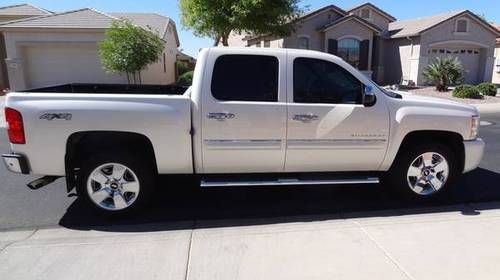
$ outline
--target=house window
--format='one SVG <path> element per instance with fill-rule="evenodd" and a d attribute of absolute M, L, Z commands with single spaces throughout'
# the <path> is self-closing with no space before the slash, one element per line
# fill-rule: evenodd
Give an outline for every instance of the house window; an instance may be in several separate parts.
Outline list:
<path fill-rule="evenodd" d="M 360 63 L 360 41 L 355 39 L 349 38 L 345 39 L 339 40 L 338 45 L 338 56 L 342 58 L 345 61 L 355 67 L 358 68 Z"/>
<path fill-rule="evenodd" d="M 362 9 L 361 12 L 361 18 L 365 19 L 369 19 L 370 17 L 370 10 L 366 8 L 364 9 Z"/>
<path fill-rule="evenodd" d="M 298 48 L 301 49 L 309 49 L 309 38 L 304 36 L 302 36 L 298 38 Z"/>
<path fill-rule="evenodd" d="M 269 40 L 265 40 L 264 43 L 264 48 L 270 48 L 270 41 Z"/>
<path fill-rule="evenodd" d="M 167 54 L 163 53 L 163 69 L 165 74 L 167 72 L 166 61 L 166 55 Z"/>
<path fill-rule="evenodd" d="M 467 33 L 468 31 L 468 20 L 466 19 L 458 19 L 456 23 L 456 32 L 459 33 Z"/>

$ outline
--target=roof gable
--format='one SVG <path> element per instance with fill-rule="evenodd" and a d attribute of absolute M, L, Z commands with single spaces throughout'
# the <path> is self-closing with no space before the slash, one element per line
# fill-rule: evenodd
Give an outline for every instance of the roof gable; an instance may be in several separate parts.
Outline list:
<path fill-rule="evenodd" d="M 375 32 L 380 33 L 381 29 L 377 26 L 355 15 L 350 15 L 345 17 L 344 17 L 330 23 L 324 26 L 319 29 L 321 31 L 326 31 L 342 23 L 349 21 L 355 21 L 364 26 L 374 31 Z"/>
<path fill-rule="evenodd" d="M 367 7 L 369 7 L 380 15 L 384 17 L 390 21 L 391 22 L 393 22 L 397 20 L 397 19 L 383 10 L 379 8 L 371 3 L 367 2 L 367 3 L 362 4 L 351 8 L 346 11 L 349 13 L 351 13 L 355 11 L 356 10 L 361 9 Z"/>
<path fill-rule="evenodd" d="M 347 12 L 340 8 L 334 5 L 329 5 L 324 7 L 306 14 L 301 16 L 295 20 L 308 20 L 308 19 L 316 16 L 324 12 L 331 11 L 333 11 L 337 13 L 342 16 L 346 16 L 347 14 Z"/>
<path fill-rule="evenodd" d="M 29 4 L 20 4 L 18 5 L 14 5 L 2 7 L 0 7 L 0 16 L 38 16 L 50 14 L 52 13 L 48 11 Z"/>

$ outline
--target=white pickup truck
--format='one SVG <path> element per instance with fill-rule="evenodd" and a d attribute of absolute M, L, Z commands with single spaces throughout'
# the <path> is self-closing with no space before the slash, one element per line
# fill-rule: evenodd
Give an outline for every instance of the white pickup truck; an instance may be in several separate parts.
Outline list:
<path fill-rule="evenodd" d="M 2 155 L 8 169 L 17 173 L 46 175 L 28 186 L 38 188 L 62 176 L 66 177 L 68 191 L 76 187 L 78 194 L 91 205 L 109 213 L 120 213 L 144 206 L 156 186 L 166 185 L 157 179 L 159 174 L 196 174 L 202 187 L 272 185 L 320 185 L 374 183 L 384 180 L 384 184 L 409 197 L 424 199 L 435 195 L 448 188 L 459 175 L 475 169 L 482 159 L 485 143 L 478 137 L 479 113 L 474 107 L 444 100 L 400 94 L 383 89 L 338 57 L 321 52 L 286 49 L 253 49 L 211 48 L 200 51 L 192 86 L 186 90 L 173 86 L 134 86 L 74 84 L 9 93 L 6 99 L 6 117 L 12 153 Z"/>

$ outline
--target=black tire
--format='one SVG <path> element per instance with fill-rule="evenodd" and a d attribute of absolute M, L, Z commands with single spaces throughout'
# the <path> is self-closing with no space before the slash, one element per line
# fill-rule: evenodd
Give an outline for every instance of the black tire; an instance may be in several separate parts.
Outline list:
<path fill-rule="evenodd" d="M 103 213 L 114 215 L 120 215 L 126 213 L 136 212 L 146 207 L 151 198 L 154 191 L 157 175 L 153 165 L 151 161 L 144 158 L 139 155 L 120 151 L 105 151 L 103 152 L 98 152 L 94 155 L 90 156 L 82 161 L 80 171 L 78 177 L 77 192 L 79 197 L 89 206 L 94 208 Z M 134 174 L 139 184 L 139 190 L 137 195 L 135 195 L 132 203 L 124 209 L 114 210 L 104 208 L 93 201 L 88 190 L 87 183 L 92 172 L 100 166 L 112 163 L 116 163 L 126 167 L 133 172 L 127 174 Z M 125 197 L 131 193 L 124 193 L 122 197 Z M 123 175 L 126 176 L 130 177 L 130 175 Z"/>
<path fill-rule="evenodd" d="M 451 149 L 440 143 L 430 143 L 426 144 L 415 144 L 409 145 L 399 152 L 397 157 L 391 168 L 383 177 L 382 184 L 389 186 L 393 193 L 394 193 L 405 198 L 415 200 L 429 200 L 440 196 L 443 194 L 453 185 L 460 173 L 458 161 L 456 155 Z M 442 156 L 447 161 L 449 172 L 444 184 L 437 191 L 433 191 L 431 187 L 429 190 L 433 193 L 425 194 L 420 194 L 415 191 L 413 191 L 410 185 L 416 178 L 408 179 L 408 172 L 411 164 L 421 155 L 429 152 L 436 153 Z M 432 185 L 423 183 L 426 187 L 423 189 L 427 189 Z M 438 175 L 439 173 L 435 175 L 443 178 Z"/>

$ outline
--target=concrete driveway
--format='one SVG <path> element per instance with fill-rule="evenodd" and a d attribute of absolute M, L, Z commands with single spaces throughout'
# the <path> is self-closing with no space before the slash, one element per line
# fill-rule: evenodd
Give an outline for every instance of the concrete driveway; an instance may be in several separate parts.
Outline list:
<path fill-rule="evenodd" d="M 337 217 L 325 216 L 323 221 L 307 221 L 307 217 L 296 217 L 296 221 L 268 224 L 263 220 L 253 220 L 245 221 L 252 226 L 227 227 L 231 221 L 204 221 L 196 223 L 178 223 L 146 225 L 131 227 L 99 227 L 89 231 L 71 230 L 62 228 L 0 233 L 0 279 L 51 279 L 173 279 L 207 280 L 262 279 L 384 279 L 407 279 L 411 280 L 462 279 L 498 279 L 500 275 L 500 238 L 500 203 L 473 205 L 442 209 L 442 213 L 424 214 L 396 211 L 357 213 Z"/>

